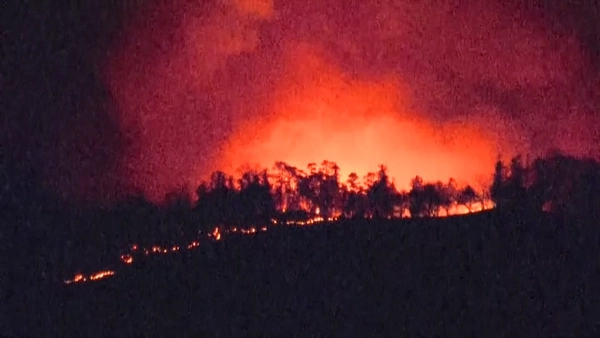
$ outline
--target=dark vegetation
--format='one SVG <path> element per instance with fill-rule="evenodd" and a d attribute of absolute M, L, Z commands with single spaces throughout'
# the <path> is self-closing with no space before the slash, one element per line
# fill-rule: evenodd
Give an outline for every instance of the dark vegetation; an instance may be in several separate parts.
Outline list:
<path fill-rule="evenodd" d="M 9 222 L 28 231 L 11 233 L 4 227 L 2 234 L 9 251 L 3 258 L 8 270 L 3 281 L 2 310 L 7 314 L 2 321 L 2 333 L 35 336 L 183 336 L 296 335 L 487 336 L 578 336 L 596 333 L 600 317 L 598 298 L 600 233 L 598 209 L 599 167 L 596 162 L 555 154 L 525 164 L 518 156 L 506 165 L 498 161 L 489 193 L 457 187 L 453 181 L 428 183 L 416 177 L 409 192 L 397 191 L 383 168 L 359 182 L 353 173 L 344 185 L 339 181 L 335 164 L 325 161 L 320 168 L 310 164 L 306 173 L 281 162 L 270 181 L 265 172 L 245 174 L 236 182 L 222 173 L 215 173 L 209 182 L 198 187 L 198 200 L 194 204 L 185 193 L 170 193 L 164 205 L 156 206 L 137 196 L 109 209 L 83 209 L 71 207 L 38 191 L 35 210 L 11 189 L 5 189 L 2 201 Z M 230 236 L 220 242 L 204 242 L 198 251 L 145 259 L 125 268 L 117 266 L 118 251 L 131 243 L 172 243 L 196 236 L 198 230 L 270 223 L 272 219 L 295 219 L 312 217 L 318 212 L 323 218 L 339 216 L 338 220 L 310 227 L 276 226 L 253 237 Z M 102 281 L 68 286 L 60 285 L 61 280 L 77 271 L 93 271 L 106 266 L 116 266 L 118 275 Z M 460 204 L 470 209 L 488 196 L 494 200 L 496 209 L 442 218 L 430 217 Z M 416 217 L 400 218 L 408 212 Z"/>

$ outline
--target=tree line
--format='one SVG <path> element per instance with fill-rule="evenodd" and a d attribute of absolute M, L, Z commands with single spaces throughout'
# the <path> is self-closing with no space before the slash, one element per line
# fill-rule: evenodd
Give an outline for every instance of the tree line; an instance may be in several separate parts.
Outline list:
<path fill-rule="evenodd" d="M 196 202 L 183 192 L 174 192 L 166 195 L 166 210 L 172 223 L 200 221 L 208 225 L 238 226 L 269 223 L 273 218 L 282 220 L 311 218 L 318 215 L 324 218 L 352 218 L 383 219 L 407 217 L 433 217 L 455 214 L 460 208 L 464 212 L 472 212 L 495 206 L 502 208 L 525 209 L 531 211 L 580 212 L 591 212 L 598 200 L 594 192 L 598 191 L 600 172 L 598 163 L 592 160 L 575 158 L 555 153 L 526 164 L 521 156 L 516 156 L 506 163 L 500 160 L 496 163 L 490 186 L 479 190 L 470 185 L 460 187 L 455 180 L 428 182 L 419 176 L 412 178 L 409 190 L 397 190 L 384 165 L 380 165 L 378 170 L 361 178 L 354 172 L 344 179 L 340 176 L 340 168 L 333 162 L 311 163 L 303 170 L 284 162 L 276 162 L 272 170 L 246 171 L 238 179 L 219 171 L 213 173 L 209 181 L 201 184 L 196 191 Z"/>
<path fill-rule="evenodd" d="M 600 164 L 593 159 L 568 156 L 554 150 L 546 156 L 532 161 L 524 161 L 522 156 L 516 156 L 508 163 L 497 161 L 494 172 L 493 181 L 490 187 L 490 196 L 498 207 L 524 211 L 549 211 L 560 214 L 579 217 L 597 217 L 600 206 Z"/>
<path fill-rule="evenodd" d="M 385 165 L 380 165 L 378 171 L 367 175 L 361 179 L 356 173 L 352 173 L 344 180 L 339 176 L 340 169 L 336 163 L 324 160 L 320 165 L 312 163 L 304 170 L 283 162 L 276 162 L 272 171 L 245 171 L 238 180 L 222 172 L 213 173 L 210 180 L 200 185 L 197 191 L 197 201 L 194 205 L 184 193 L 173 193 L 168 195 L 166 199 L 169 208 L 181 210 L 186 207 L 190 207 L 196 215 L 209 224 L 238 225 L 267 223 L 272 219 L 307 218 L 319 215 L 325 219 L 336 218 L 368 218 L 383 219 L 406 217 L 434 217 L 444 212 L 449 213 L 452 208 L 463 206 L 472 212 L 477 204 L 483 204 L 486 194 L 482 192 L 478 192 L 471 186 L 460 188 L 454 179 L 450 179 L 446 182 L 425 182 L 419 175 L 412 179 L 410 191 L 398 190 L 389 176 Z"/>
<path fill-rule="evenodd" d="M 453 178 L 443 182 L 429 182 L 418 176 L 413 177 L 407 190 L 398 189 L 382 164 L 377 171 L 360 178 L 355 172 L 342 179 L 339 168 L 334 162 L 326 161 L 301 169 L 283 162 L 277 162 L 271 170 L 248 170 L 237 179 L 222 172 L 216 172 L 195 190 L 195 197 L 178 190 L 168 194 L 163 205 L 153 204 L 141 195 L 132 196 L 109 208 L 94 207 L 82 209 L 65 207 L 48 209 L 35 218 L 31 215 L 19 230 L 40 224 L 23 243 L 35 243 L 36 249 L 63 257 L 52 260 L 63 263 L 65 271 L 78 267 L 79 261 L 88 256 L 90 266 L 98 266 L 97 260 L 113 257 L 112 253 L 132 243 L 147 244 L 166 244 L 189 239 L 200 231 L 210 231 L 216 226 L 262 226 L 276 220 L 303 220 L 320 216 L 324 218 L 367 219 L 384 219 L 405 217 L 426 218 L 456 213 L 457 208 L 474 212 L 491 203 L 496 209 L 535 214 L 548 211 L 570 217 L 599 220 L 600 165 L 594 160 L 577 158 L 558 153 L 529 161 L 517 156 L 506 162 L 498 161 L 490 171 L 490 185 L 485 189 L 477 189 L 468 185 L 460 187 Z M 78 252 L 78 260 L 67 252 Z"/>

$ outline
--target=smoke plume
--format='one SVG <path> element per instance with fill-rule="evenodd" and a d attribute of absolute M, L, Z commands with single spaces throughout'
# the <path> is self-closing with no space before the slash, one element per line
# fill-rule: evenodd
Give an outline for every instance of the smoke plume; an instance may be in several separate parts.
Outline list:
<path fill-rule="evenodd" d="M 535 156 L 555 148 L 577 155 L 599 155 L 593 146 L 597 143 L 594 84 L 581 42 L 570 31 L 551 28 L 538 12 L 502 1 L 471 1 L 468 6 L 458 1 L 343 1 L 295 0 L 276 2 L 269 0 L 216 0 L 207 2 L 178 0 L 145 7 L 113 45 L 106 64 L 106 80 L 116 104 L 120 129 L 132 142 L 124 151 L 121 172 L 131 187 L 142 190 L 148 197 L 159 201 L 169 190 L 195 184 L 217 168 L 232 172 L 244 165 L 270 167 L 277 159 L 301 166 L 326 159 L 337 162 L 345 173 L 365 174 L 386 163 L 398 186 L 404 188 L 417 173 L 429 180 L 453 177 L 464 183 L 478 184 L 488 179 L 497 156 L 524 153 Z"/>

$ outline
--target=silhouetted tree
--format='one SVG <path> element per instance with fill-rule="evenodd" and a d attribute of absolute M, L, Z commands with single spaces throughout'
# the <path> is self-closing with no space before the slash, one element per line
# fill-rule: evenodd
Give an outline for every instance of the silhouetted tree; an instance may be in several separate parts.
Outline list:
<path fill-rule="evenodd" d="M 376 180 L 367 188 L 367 196 L 369 200 L 372 214 L 376 218 L 388 218 L 393 217 L 395 200 L 397 197 L 397 192 L 394 186 L 390 181 L 389 177 L 387 174 L 387 169 L 384 165 L 380 165 Z"/>
<path fill-rule="evenodd" d="M 280 211 L 284 213 L 291 210 L 301 210 L 301 196 L 299 192 L 299 182 L 303 175 L 297 168 L 284 162 L 275 162 L 273 178 L 275 182 L 273 188 L 275 192 L 274 197 L 276 208 Z"/>
<path fill-rule="evenodd" d="M 552 186 L 555 179 L 553 176 L 552 171 L 549 167 L 547 161 L 544 159 L 540 158 L 535 160 L 531 167 L 529 169 L 533 177 L 533 181 L 529 189 L 529 197 L 532 208 L 536 210 L 542 210 L 546 207 L 549 207 L 553 191 Z"/>
<path fill-rule="evenodd" d="M 423 217 L 426 213 L 426 209 L 427 209 L 425 197 L 423 192 L 425 183 L 424 185 L 423 179 L 419 176 L 417 176 L 411 180 L 411 189 L 409 193 L 409 210 L 411 217 Z"/>
<path fill-rule="evenodd" d="M 478 201 L 479 197 L 477 192 L 476 191 L 472 186 L 469 185 L 462 189 L 461 189 L 458 195 L 457 203 L 460 205 L 464 205 L 470 213 L 471 211 L 472 213 L 474 203 Z"/>
<path fill-rule="evenodd" d="M 346 182 L 346 185 L 350 191 L 360 192 L 361 188 L 358 175 L 355 173 L 350 173 Z"/>
<path fill-rule="evenodd" d="M 339 171 L 339 167 L 336 163 L 328 161 L 322 161 L 320 172 L 320 185 L 319 206 L 321 213 L 324 217 L 330 217 L 338 213 L 340 205 L 340 194 Z"/>
<path fill-rule="evenodd" d="M 424 201 L 424 203 L 426 216 L 431 217 L 438 215 L 438 211 L 442 203 L 442 192 L 439 188 L 441 187 L 436 184 L 428 183 L 424 185 L 422 192 Z"/>
<path fill-rule="evenodd" d="M 500 158 L 496 163 L 493 178 L 492 184 L 490 188 L 490 194 L 492 199 L 497 206 L 503 206 L 507 204 L 507 192 L 508 170 Z"/>
<path fill-rule="evenodd" d="M 211 175 L 211 179 L 208 185 L 201 185 L 198 190 L 198 203 L 196 209 L 203 212 L 203 217 L 209 226 L 220 225 L 232 225 L 236 220 L 234 216 L 237 212 L 236 207 L 237 191 L 233 182 L 233 178 L 227 175 L 223 172 L 217 171 Z"/>
<path fill-rule="evenodd" d="M 400 218 L 405 217 L 405 212 L 409 210 L 410 205 L 410 201 L 409 194 L 407 191 L 399 191 L 401 192 L 397 192 L 394 201 L 394 217 L 396 217 Z"/>
<path fill-rule="evenodd" d="M 318 213 L 327 218 L 335 214 L 339 213 L 342 204 L 339 177 L 339 167 L 333 162 L 327 161 L 323 161 L 317 172 L 316 164 L 312 163 L 308 165 L 308 173 L 299 175 L 298 191 L 310 212 L 314 215 Z"/>
<path fill-rule="evenodd" d="M 509 199 L 513 205 L 526 207 L 528 205 L 527 200 L 527 190 L 525 185 L 526 181 L 527 171 L 520 155 L 511 158 L 510 171 L 510 175 L 507 184 L 507 194 Z"/>
<path fill-rule="evenodd" d="M 240 217 L 238 223 L 240 225 L 263 224 L 267 224 L 274 215 L 275 205 L 271 192 L 271 188 L 266 171 L 259 173 L 249 171 L 244 173 L 239 181 L 240 190 L 239 193 L 237 210 Z"/>
<path fill-rule="evenodd" d="M 523 163 L 522 158 L 519 154 L 518 156 L 512 157 L 509 170 L 499 159 L 496 165 L 493 182 L 490 190 L 493 201 L 499 206 L 503 207 L 508 206 L 511 208 L 526 208 L 529 204 L 529 194 L 527 185 L 531 185 L 528 178 L 529 172 Z"/>
<path fill-rule="evenodd" d="M 364 194 L 361 187 L 359 183 L 359 176 L 355 173 L 351 173 L 348 178 L 344 187 L 343 210 L 343 215 L 348 218 L 365 217 L 366 209 Z"/>
<path fill-rule="evenodd" d="M 596 214 L 599 206 L 597 188 L 600 175 L 600 166 L 595 160 L 576 158 L 555 152 L 546 157 L 535 161 L 532 169 L 534 180 L 529 190 L 530 195 L 537 209 L 542 205 L 547 209 L 557 213 L 570 214 L 570 216 L 592 215 Z"/>
<path fill-rule="evenodd" d="M 298 174 L 298 192 L 302 200 L 305 209 L 312 214 L 316 214 L 319 209 L 320 211 L 320 202 L 322 174 L 317 169 L 315 163 L 311 163 L 307 166 L 308 174 L 302 173 Z"/>
<path fill-rule="evenodd" d="M 490 185 L 489 187 L 488 182 L 485 178 L 481 177 L 480 177 L 479 181 L 478 179 L 480 189 L 478 191 L 478 196 L 481 203 L 481 207 L 483 211 L 489 208 L 493 208 L 493 204 L 491 204 L 493 201 L 491 196 Z"/>
<path fill-rule="evenodd" d="M 436 188 L 439 192 L 440 196 L 440 207 L 446 211 L 446 215 L 450 215 L 450 210 L 456 205 L 457 201 L 458 192 L 459 192 L 455 179 L 450 178 L 447 184 L 444 185 L 441 181 L 436 183 Z"/>

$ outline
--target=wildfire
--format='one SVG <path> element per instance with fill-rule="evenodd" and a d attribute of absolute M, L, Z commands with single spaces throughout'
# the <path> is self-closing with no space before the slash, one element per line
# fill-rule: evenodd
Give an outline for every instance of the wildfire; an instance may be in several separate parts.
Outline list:
<path fill-rule="evenodd" d="M 193 249 L 199 246 L 199 242 L 194 241 L 188 245 L 187 248 L 189 250 Z"/>
<path fill-rule="evenodd" d="M 72 279 L 63 281 L 66 284 L 79 283 L 89 281 L 95 281 L 108 277 L 115 275 L 115 271 L 109 270 L 105 270 L 107 271 L 102 271 L 86 276 L 80 273 L 76 274 Z"/>
<path fill-rule="evenodd" d="M 181 251 L 183 249 L 178 245 L 174 245 L 166 247 L 162 247 L 158 245 L 153 245 L 148 248 L 141 247 L 137 244 L 133 244 L 129 246 L 129 252 L 120 255 L 120 259 L 123 264 L 128 265 L 134 264 L 134 254 L 145 256 L 167 254 Z M 207 234 L 208 238 L 218 241 L 222 239 L 224 234 L 235 234 L 240 233 L 246 235 L 255 235 L 259 231 L 266 232 L 269 227 L 263 226 L 258 228 L 253 226 L 248 228 L 234 227 L 222 231 L 219 227 L 215 227 L 212 232 Z M 467 208 L 466 206 L 460 206 L 456 205 L 447 211 L 440 211 L 439 216 L 443 216 L 464 214 L 493 208 L 493 204 L 490 200 L 483 203 L 474 203 Z M 295 220 L 279 221 L 275 219 L 271 220 L 272 224 L 277 225 L 308 226 L 328 222 L 334 222 L 339 220 L 339 217 L 325 217 L 317 215 L 317 216 L 304 220 Z M 72 279 L 63 281 L 66 284 L 79 283 L 98 280 L 115 275 L 116 272 L 111 270 L 103 270 L 90 275 L 85 275 L 81 273 L 77 273 Z M 188 250 L 194 250 L 200 246 L 200 241 L 194 240 L 184 247 Z"/>
<path fill-rule="evenodd" d="M 492 200 L 486 200 L 482 202 L 476 202 L 468 207 L 464 205 L 456 205 L 451 208 L 447 211 L 440 209 L 439 214 L 438 212 L 438 217 L 443 217 L 457 215 L 464 215 L 470 213 L 493 209 L 495 205 Z"/>
<path fill-rule="evenodd" d="M 135 255 L 145 256 L 167 254 L 182 251 L 182 247 L 178 245 L 174 245 L 166 247 L 162 247 L 159 245 L 153 245 L 148 248 L 145 248 L 136 244 L 131 244 L 127 253 L 120 254 L 120 261 L 127 266 L 133 264 Z M 249 235 L 254 235 L 259 231 L 266 232 L 268 228 L 264 226 L 260 228 L 253 227 L 243 228 L 234 227 L 222 232 L 218 226 L 207 236 L 219 242 L 223 238 L 223 234 L 238 233 Z M 103 270 L 87 276 L 80 273 L 76 274 L 72 279 L 64 281 L 64 284 L 78 283 L 99 280 L 114 275 L 116 271 L 108 270 Z M 183 247 L 187 250 L 194 250 L 200 246 L 200 240 L 195 240 Z"/>
<path fill-rule="evenodd" d="M 246 234 L 255 234 L 256 232 L 256 228 L 252 227 L 253 228 L 245 229 L 241 229 L 241 233 Z"/>
<path fill-rule="evenodd" d="M 385 164 L 398 189 L 408 189 L 410 180 L 417 174 L 429 181 L 446 180 L 451 177 L 461 184 L 478 184 L 479 179 L 487 176 L 496 159 L 498 148 L 503 150 L 506 146 L 493 138 L 471 120 L 456 119 L 442 124 L 423 118 L 424 114 L 412 110 L 409 95 L 404 83 L 398 79 L 391 78 L 378 81 L 362 81 L 348 78 L 340 69 L 328 63 L 317 47 L 300 46 L 294 48 L 287 61 L 291 78 L 281 84 L 274 96 L 273 114 L 269 119 L 246 120 L 238 126 L 230 136 L 218 168 L 230 173 L 247 165 L 268 169 L 278 160 L 296 166 L 315 161 L 328 160 L 335 162 L 340 168 L 340 177 L 346 177 L 352 172 L 362 175 L 374 170 L 372 165 Z"/>
<path fill-rule="evenodd" d="M 97 280 L 110 276 L 112 276 L 116 273 L 113 271 L 108 270 L 110 271 L 104 271 L 98 272 L 90 276 L 90 280 Z"/>
<path fill-rule="evenodd" d="M 120 258 L 122 259 L 120 260 L 126 264 L 132 264 L 133 262 L 133 257 L 131 255 L 127 254 L 122 254 Z"/>
<path fill-rule="evenodd" d="M 214 239 L 218 241 L 221 239 L 221 235 L 220 231 L 218 227 L 215 227 L 215 228 L 211 234 Z"/>
<path fill-rule="evenodd" d="M 292 225 L 297 226 L 304 226 L 313 225 L 325 222 L 333 222 L 338 220 L 340 218 L 336 217 L 331 217 L 325 218 L 321 216 L 317 216 L 306 220 L 291 220 L 280 222 L 276 220 L 271 220 L 276 224 Z"/>

